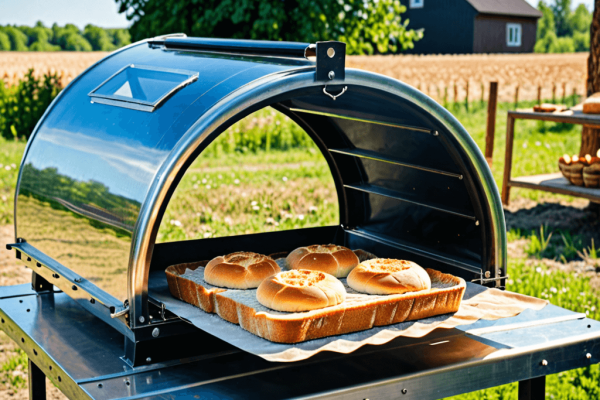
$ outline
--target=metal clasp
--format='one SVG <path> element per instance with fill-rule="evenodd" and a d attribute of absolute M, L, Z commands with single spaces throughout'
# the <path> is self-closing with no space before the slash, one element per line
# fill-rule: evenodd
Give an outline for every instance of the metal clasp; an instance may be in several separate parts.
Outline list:
<path fill-rule="evenodd" d="M 330 94 L 332 93 L 327 92 L 327 87 L 326 85 L 323 89 L 324 94 L 325 94 L 334 100 L 334 101 L 339 97 L 344 94 L 347 90 L 347 86 L 344 86 L 344 87 L 340 93 L 336 95 Z"/>

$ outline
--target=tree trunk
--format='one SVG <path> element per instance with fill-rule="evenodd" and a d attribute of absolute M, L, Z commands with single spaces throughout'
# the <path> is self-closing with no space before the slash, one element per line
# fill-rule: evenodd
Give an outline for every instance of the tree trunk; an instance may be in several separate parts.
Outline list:
<path fill-rule="evenodd" d="M 595 0 L 595 5 L 590 33 L 590 54 L 588 60 L 588 70 L 586 96 L 590 96 L 592 94 L 600 91 L 600 0 Z M 600 129 L 593 129 L 583 126 L 582 139 L 581 143 L 580 156 L 584 156 L 589 154 L 594 156 L 600 147 Z"/>

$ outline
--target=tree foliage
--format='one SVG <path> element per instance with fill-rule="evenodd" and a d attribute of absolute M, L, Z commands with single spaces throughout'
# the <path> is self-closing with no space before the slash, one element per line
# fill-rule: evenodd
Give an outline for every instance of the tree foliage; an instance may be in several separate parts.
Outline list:
<path fill-rule="evenodd" d="M 339 40 L 347 43 L 347 51 L 351 54 L 371 54 L 376 50 L 381 53 L 392 52 L 413 47 L 413 42 L 422 37 L 422 32 L 406 28 L 409 20 L 403 21 L 400 15 L 406 10 L 399 0 L 381 0 L 377 1 L 355 0 L 265 0 L 261 1 L 253 0 L 115 0 L 120 6 L 120 12 L 125 12 L 128 19 L 134 21 L 130 31 L 134 41 L 163 34 L 181 32 L 191 36 L 312 42 L 330 40 Z"/>
<path fill-rule="evenodd" d="M 60 27 L 56 23 L 49 27 L 44 26 L 42 22 L 37 22 L 33 27 L 25 26 L 0 26 L 0 50 L 27 51 L 58 51 L 62 50 L 75 51 L 111 51 L 130 43 L 131 38 L 127 29 L 105 29 L 92 25 L 87 25 L 83 32 L 75 25 L 70 24 Z"/>
<path fill-rule="evenodd" d="M 590 28 L 592 20 L 592 15 L 585 5 L 581 4 L 574 10 L 571 9 L 571 0 L 555 0 L 553 4 L 549 5 L 542 0 L 538 4 L 538 8 L 542 13 L 542 18 L 538 21 L 537 34 L 537 38 L 534 51 L 540 53 L 563 53 L 581 51 L 588 51 L 590 47 Z"/>

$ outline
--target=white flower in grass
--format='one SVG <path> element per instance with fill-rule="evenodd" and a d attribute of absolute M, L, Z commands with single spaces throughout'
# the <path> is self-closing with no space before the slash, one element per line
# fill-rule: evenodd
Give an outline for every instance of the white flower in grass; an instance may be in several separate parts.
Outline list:
<path fill-rule="evenodd" d="M 305 216 L 302 214 L 301 214 L 296 217 L 300 220 L 304 220 Z"/>
<path fill-rule="evenodd" d="M 542 268 L 541 267 L 537 267 L 536 270 L 537 273 L 541 273 L 542 272 Z"/>
<path fill-rule="evenodd" d="M 218 179 L 222 179 L 223 178 L 221 174 L 219 174 L 218 177 Z"/>
<path fill-rule="evenodd" d="M 16 168 L 16 164 L 12 163 L 11 166 L 14 170 Z"/>
<path fill-rule="evenodd" d="M 309 208 L 309 212 L 314 213 L 318 211 L 318 208 L 315 206 L 310 206 Z"/>
<path fill-rule="evenodd" d="M 207 179 L 205 178 L 203 179 L 202 180 L 202 184 L 206 184 L 207 183 Z"/>
<path fill-rule="evenodd" d="M 228 216 L 224 218 L 224 222 L 228 225 L 232 225 L 233 223 L 233 219 L 230 217 Z"/>
<path fill-rule="evenodd" d="M 541 146 L 541 142 L 540 141 L 536 141 L 535 144 L 537 146 Z"/>
<path fill-rule="evenodd" d="M 171 221 L 170 219 L 170 224 L 178 227 L 182 227 L 183 224 L 178 220 L 176 220 L 172 219 Z"/>
<path fill-rule="evenodd" d="M 547 143 L 543 145 L 548 149 L 552 148 L 551 147 L 550 144 Z"/>
<path fill-rule="evenodd" d="M 212 233 L 210 232 L 205 232 L 203 235 L 204 238 L 208 238 L 212 236 Z"/>
<path fill-rule="evenodd" d="M 522 147 L 525 148 L 527 148 L 527 146 L 528 148 L 527 143 L 523 143 Z"/>
<path fill-rule="evenodd" d="M 206 185 L 206 189 L 211 189 L 211 185 L 209 184 L 210 185 Z"/>
<path fill-rule="evenodd" d="M 288 179 L 288 178 L 284 176 L 282 179 L 285 183 Z"/>
<path fill-rule="evenodd" d="M 255 206 L 259 203 L 256 201 L 252 201 L 251 204 L 251 206 Z"/>
<path fill-rule="evenodd" d="M 4 170 L 10 171 L 11 167 L 8 165 L 7 164 L 4 168 L 6 169 Z"/>
<path fill-rule="evenodd" d="M 235 183 L 236 185 L 240 183 L 240 180 L 239 179 L 235 179 L 234 181 L 234 185 Z"/>
<path fill-rule="evenodd" d="M 255 212 L 256 211 L 260 210 L 260 207 L 257 205 L 253 205 L 255 206 L 252 206 L 252 208 Z"/>
<path fill-rule="evenodd" d="M 556 293 L 558 292 L 557 288 L 553 287 L 551 287 L 550 290 L 551 292 Z"/>
<path fill-rule="evenodd" d="M 2 164 L 0 164 L 0 169 L 4 167 L 4 165 Z"/>
<path fill-rule="evenodd" d="M 193 187 L 193 189 L 198 189 L 198 185 L 196 184 L 194 184 Z"/>

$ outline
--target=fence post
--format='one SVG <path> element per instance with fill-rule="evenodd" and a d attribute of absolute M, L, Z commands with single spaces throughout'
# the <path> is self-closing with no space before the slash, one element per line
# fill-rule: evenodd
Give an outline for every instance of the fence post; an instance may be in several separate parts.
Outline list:
<path fill-rule="evenodd" d="M 490 169 L 492 165 L 493 153 L 495 130 L 495 125 L 497 105 L 498 87 L 498 82 L 490 82 L 488 105 L 487 121 L 486 138 L 485 157 L 490 167 Z"/>
<path fill-rule="evenodd" d="M 514 102 L 514 109 L 516 110 L 518 108 L 519 90 L 519 85 L 518 83 L 515 89 Z"/>
<path fill-rule="evenodd" d="M 541 105 L 541 89 L 542 91 L 541 85 L 538 85 L 537 94 L 537 101 L 538 105 Z"/>

